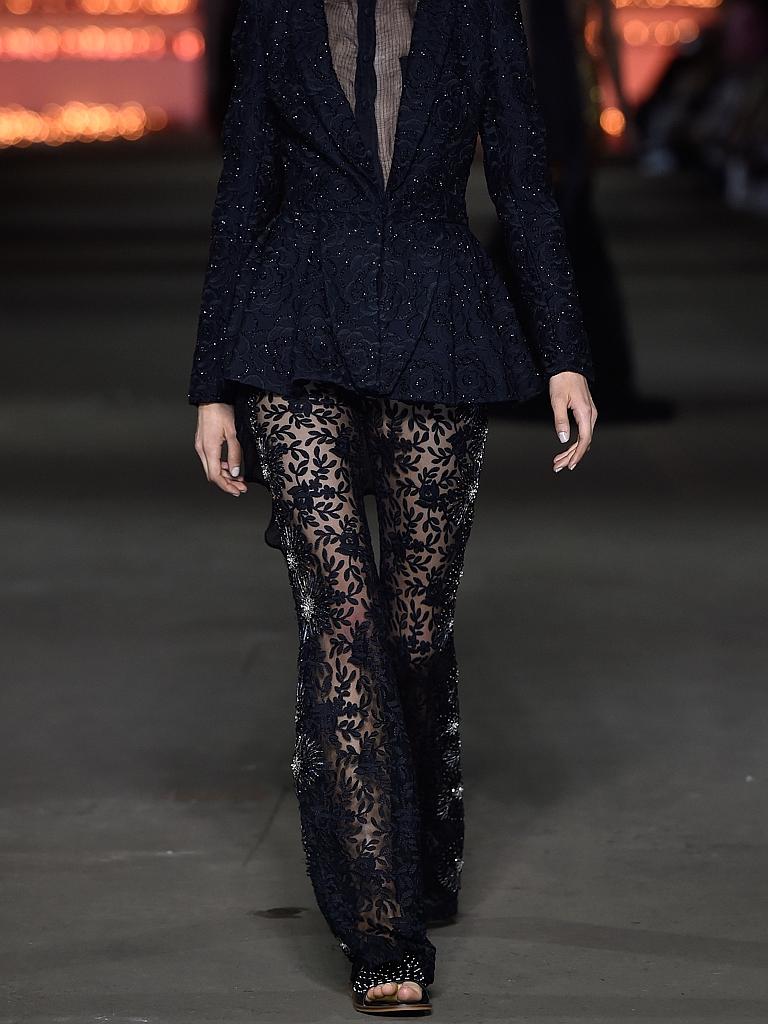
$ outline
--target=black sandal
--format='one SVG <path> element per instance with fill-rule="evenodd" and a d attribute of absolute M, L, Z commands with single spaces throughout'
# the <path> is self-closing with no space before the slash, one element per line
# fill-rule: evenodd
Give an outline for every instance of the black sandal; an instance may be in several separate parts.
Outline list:
<path fill-rule="evenodd" d="M 373 969 L 360 965 L 353 969 L 351 994 L 354 1008 L 359 1012 L 371 1014 L 393 1014 L 418 1016 L 431 1014 L 432 1010 L 429 991 L 426 985 L 423 969 L 417 959 L 411 955 L 406 955 L 402 960 L 390 962 Z M 367 993 L 370 988 L 390 982 L 402 985 L 411 981 L 420 987 L 422 994 L 420 1000 L 404 1001 L 397 998 L 397 993 L 373 999 L 367 999 Z"/>

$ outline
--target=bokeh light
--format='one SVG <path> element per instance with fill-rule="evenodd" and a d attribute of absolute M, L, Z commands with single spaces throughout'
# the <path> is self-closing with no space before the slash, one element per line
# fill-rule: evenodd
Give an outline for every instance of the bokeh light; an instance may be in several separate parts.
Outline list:
<path fill-rule="evenodd" d="M 186 29 L 174 34 L 168 34 L 155 25 L 142 28 L 115 27 L 104 29 L 94 24 L 86 27 L 58 29 L 48 25 L 35 30 L 24 28 L 0 28 L 0 59 L 21 61 L 38 60 L 48 61 L 60 58 L 91 60 L 157 59 L 169 55 L 184 61 L 193 61 L 201 58 L 205 50 L 204 38 L 197 29 Z"/>
<path fill-rule="evenodd" d="M 626 120 L 622 111 L 615 107 L 611 106 L 605 108 L 600 115 L 600 123 L 601 127 L 606 134 L 613 137 L 619 137 L 624 133 L 626 126 Z"/>
<path fill-rule="evenodd" d="M 0 0 L 0 11 L 4 10 L 11 14 L 21 16 L 31 14 L 49 15 L 64 14 L 85 14 L 93 16 L 111 15 L 116 16 L 141 13 L 156 16 L 176 16 L 193 12 L 197 7 L 197 0 Z"/>
<path fill-rule="evenodd" d="M 40 112 L 17 106 L 0 107 L 0 148 L 41 143 L 55 145 L 75 141 L 83 142 L 106 141 L 118 138 L 136 140 L 151 132 L 162 130 L 167 124 L 166 112 L 159 108 L 145 109 L 141 104 L 129 102 L 120 105 L 108 104 L 90 104 L 77 101 L 71 101 L 62 105 L 52 104 Z"/>

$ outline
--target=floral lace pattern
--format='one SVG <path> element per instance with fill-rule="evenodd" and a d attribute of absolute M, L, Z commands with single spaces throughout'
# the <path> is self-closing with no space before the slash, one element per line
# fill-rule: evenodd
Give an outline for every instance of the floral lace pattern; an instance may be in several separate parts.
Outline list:
<path fill-rule="evenodd" d="M 458 674 L 453 639 L 454 612 L 488 427 L 483 406 L 422 404 L 354 395 L 334 386 L 309 382 L 297 398 L 254 389 L 249 398 L 249 418 L 263 477 L 271 492 L 274 518 L 293 591 L 299 634 L 295 749 L 292 762 L 307 869 L 321 910 L 345 955 L 355 964 L 373 969 L 411 955 L 422 966 L 427 985 L 433 981 L 435 948 L 425 935 L 426 915 L 455 909 L 463 861 L 463 792 L 461 779 Z M 361 467 L 369 457 L 373 466 L 379 534 L 378 566 L 365 508 Z"/>

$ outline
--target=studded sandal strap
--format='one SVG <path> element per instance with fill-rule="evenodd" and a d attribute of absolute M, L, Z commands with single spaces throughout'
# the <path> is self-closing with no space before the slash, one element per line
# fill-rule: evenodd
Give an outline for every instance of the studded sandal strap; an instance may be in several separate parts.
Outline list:
<path fill-rule="evenodd" d="M 421 964 L 416 956 L 409 953 L 401 958 L 390 960 L 374 967 L 358 964 L 353 969 L 352 988 L 355 993 L 364 997 L 370 988 L 389 982 L 401 983 L 405 981 L 413 981 L 420 985 L 423 991 L 426 992 L 426 978 Z"/>

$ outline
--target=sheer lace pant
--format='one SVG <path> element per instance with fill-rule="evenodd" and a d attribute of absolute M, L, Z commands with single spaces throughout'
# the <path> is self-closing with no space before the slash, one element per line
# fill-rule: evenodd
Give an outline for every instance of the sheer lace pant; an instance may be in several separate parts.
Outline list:
<path fill-rule="evenodd" d="M 297 399 L 255 390 L 249 400 L 249 420 L 273 508 L 295 602 L 299 631 L 295 753 L 292 763 L 307 869 L 321 911 L 354 969 L 406 975 L 404 965 L 420 964 L 426 985 L 433 981 L 435 950 L 425 933 L 427 919 L 455 912 L 462 864 L 464 830 L 456 660 L 453 639 L 453 616 L 487 432 L 483 406 L 422 404 L 353 395 L 331 385 L 308 383 Z M 377 567 L 364 502 L 365 466 L 372 468 L 379 528 L 379 563 Z"/>

